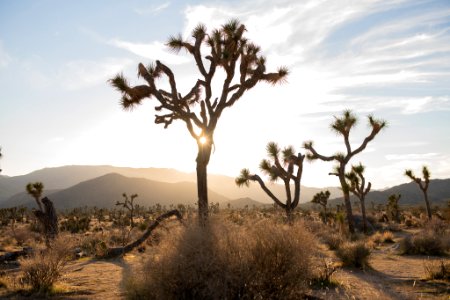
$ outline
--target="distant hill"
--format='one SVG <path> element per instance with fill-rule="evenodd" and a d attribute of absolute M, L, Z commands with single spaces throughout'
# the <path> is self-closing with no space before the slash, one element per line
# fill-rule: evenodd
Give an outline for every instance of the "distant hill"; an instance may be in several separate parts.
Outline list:
<path fill-rule="evenodd" d="M 24 175 L 9 177 L 4 176 L 0 177 L 0 202 L 16 194 L 25 190 L 25 186 L 30 182 L 34 182 L 39 181 L 44 183 L 45 189 L 65 189 L 81 182 L 111 173 L 117 173 L 129 177 L 139 177 L 164 182 L 170 182 L 191 181 L 192 175 L 172 169 L 152 168 L 133 168 L 106 166 L 61 166 L 63 167 L 46 168 L 32 172 L 28 174 Z"/>
<path fill-rule="evenodd" d="M 106 166 L 62 166 L 64 167 L 47 168 L 35 171 L 25 175 L 10 177 L 0 176 L 0 204 L 12 196 L 24 191 L 26 183 L 39 181 L 43 182 L 46 190 L 65 189 L 84 181 L 92 179 L 111 173 L 116 173 L 127 177 L 142 178 L 162 182 L 172 183 L 181 182 L 196 182 L 196 177 L 195 173 L 185 173 L 173 169 L 151 168 L 133 168 Z M 271 203 L 270 199 L 261 189 L 257 183 L 253 183 L 248 187 L 237 188 L 233 177 L 221 175 L 208 174 L 208 187 L 212 190 L 230 199 L 244 198 L 248 197 L 264 203 Z M 300 203 L 310 201 L 315 194 L 320 191 L 325 189 L 329 189 L 333 198 L 340 196 L 340 191 L 337 187 L 323 188 L 314 188 L 302 186 Z M 284 185 L 268 183 L 268 187 L 277 195 L 284 200 Z"/>
<path fill-rule="evenodd" d="M 415 182 L 405 183 L 382 191 L 371 191 L 366 197 L 366 206 L 370 205 L 372 201 L 376 204 L 386 204 L 389 196 L 393 194 L 401 194 L 402 196 L 398 204 L 405 206 L 418 205 L 424 205 L 423 193 Z M 429 182 L 428 195 L 432 206 L 437 205 L 446 205 L 450 198 L 450 179 L 434 179 Z M 341 197 L 329 201 L 332 206 L 343 202 L 343 198 Z M 359 200 L 353 196 L 351 198 L 352 203 Z"/>
<path fill-rule="evenodd" d="M 180 203 L 194 205 L 197 200 L 197 193 L 196 184 L 191 182 L 166 183 L 154 181 L 142 178 L 130 178 L 115 173 L 111 173 L 96 178 L 79 183 L 69 188 L 51 193 L 47 193 L 58 209 L 65 209 L 86 206 L 108 207 L 109 208 L 114 207 L 117 200 L 122 200 L 122 193 L 132 194 L 136 193 L 139 195 L 134 202 L 140 205 L 150 206 L 158 203 L 162 205 L 178 204 Z M 215 202 L 224 203 L 230 201 L 230 199 L 209 190 L 209 197 L 211 202 Z M 17 200 L 22 198 L 25 193 L 21 193 L 0 204 L 5 207 L 18 205 Z M 34 206 L 34 199 L 29 196 L 27 203 L 20 203 L 28 206 Z"/>
<path fill-rule="evenodd" d="M 229 201 L 223 204 L 221 204 L 221 208 L 226 208 L 229 204 L 231 208 L 240 209 L 247 207 L 251 209 L 251 208 L 255 207 L 260 208 L 266 206 L 270 206 L 271 204 L 266 203 L 262 203 L 258 201 L 256 201 L 250 198 L 239 198 L 241 199 L 237 199 Z"/>

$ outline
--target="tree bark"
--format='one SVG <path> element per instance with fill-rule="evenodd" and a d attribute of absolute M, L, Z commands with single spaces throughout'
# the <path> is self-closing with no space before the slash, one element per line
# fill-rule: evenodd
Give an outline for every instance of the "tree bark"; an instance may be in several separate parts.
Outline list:
<path fill-rule="evenodd" d="M 211 154 L 211 144 L 209 143 L 202 144 L 198 142 L 198 155 L 196 160 L 197 166 L 196 165 L 197 177 L 197 181 L 198 203 L 198 212 L 199 222 L 200 226 L 206 226 L 208 219 L 208 199 L 207 176 L 207 167 Z"/>
<path fill-rule="evenodd" d="M 181 213 L 177 210 L 171 210 L 157 217 L 157 219 L 150 225 L 142 236 L 133 242 L 123 247 L 108 248 L 104 258 L 112 258 L 120 256 L 125 254 L 131 251 L 143 243 L 159 225 L 162 220 L 175 216 L 176 216 L 179 221 L 182 222 L 182 217 Z"/>
<path fill-rule="evenodd" d="M 422 190 L 424 195 L 424 199 L 426 204 L 426 208 L 429 221 L 430 220 L 432 219 L 432 215 L 431 208 L 429 202 L 428 196 L 426 190 Z"/>
<path fill-rule="evenodd" d="M 345 178 L 344 172 L 340 172 L 339 177 L 343 191 L 344 197 L 344 201 L 346 210 L 346 214 L 349 230 L 350 233 L 353 234 L 355 233 L 354 225 L 354 221 L 352 212 L 352 208 L 350 200 L 350 195 Z"/>
<path fill-rule="evenodd" d="M 363 224 L 363 232 L 366 233 L 367 233 L 367 227 L 366 218 L 365 201 L 364 199 L 360 199 L 361 205 L 362 216 Z"/>
<path fill-rule="evenodd" d="M 50 240 L 54 239 L 58 234 L 59 230 L 58 229 L 58 220 L 56 211 L 52 202 L 49 198 L 45 197 L 41 200 L 44 207 L 44 211 L 40 210 L 34 210 L 34 214 L 42 226 L 47 245 L 49 245 Z"/>

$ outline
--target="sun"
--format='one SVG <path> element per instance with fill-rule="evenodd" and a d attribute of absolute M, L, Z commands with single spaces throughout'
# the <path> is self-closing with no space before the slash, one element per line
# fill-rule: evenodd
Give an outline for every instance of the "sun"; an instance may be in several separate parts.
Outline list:
<path fill-rule="evenodd" d="M 205 144 L 207 140 L 207 138 L 203 136 L 202 135 L 199 139 L 200 144 Z"/>

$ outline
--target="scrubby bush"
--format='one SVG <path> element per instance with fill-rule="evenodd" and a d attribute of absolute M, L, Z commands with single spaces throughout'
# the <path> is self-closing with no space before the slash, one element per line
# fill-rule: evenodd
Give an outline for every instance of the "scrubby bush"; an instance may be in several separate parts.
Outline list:
<path fill-rule="evenodd" d="M 450 234 L 449 225 L 444 222 L 440 220 L 431 220 L 425 224 L 424 229 L 411 237 L 407 237 L 402 240 L 400 244 L 400 252 L 403 254 L 411 254 L 434 255 L 444 255 L 450 251 Z"/>
<path fill-rule="evenodd" d="M 442 260 L 438 261 L 434 261 L 425 263 L 424 268 L 427 275 L 427 279 L 431 279 L 431 280 L 435 279 L 442 280 L 450 281 L 450 262 Z"/>
<path fill-rule="evenodd" d="M 313 236 L 304 230 L 303 225 L 298 223 L 293 226 L 280 225 L 265 219 L 251 226 L 247 225 L 239 226 L 228 222 L 220 224 L 213 223 L 207 228 L 201 228 L 192 225 L 181 229 L 170 238 L 163 240 L 149 260 L 141 270 L 137 270 L 127 283 L 128 297 L 132 299 L 288 299 L 300 299 L 312 277 L 311 262 L 314 246 Z"/>
<path fill-rule="evenodd" d="M 51 248 L 40 250 L 36 250 L 31 256 L 20 261 L 23 274 L 23 282 L 30 285 L 33 292 L 44 293 L 50 291 L 54 283 L 61 277 L 63 269 L 67 263 L 73 256 L 73 244 L 68 238 L 60 237 L 52 242 Z"/>
<path fill-rule="evenodd" d="M 73 216 L 69 216 L 67 219 L 62 221 L 60 227 L 61 231 L 67 231 L 71 233 L 83 233 L 89 230 L 89 227 L 91 219 L 90 216 L 79 216 L 81 217 Z"/>
<path fill-rule="evenodd" d="M 345 242 L 337 249 L 336 254 L 342 261 L 344 266 L 349 266 L 353 267 L 364 268 L 368 266 L 368 261 L 370 254 L 370 249 L 365 245 L 364 241 L 357 241 L 355 242 Z"/>
<path fill-rule="evenodd" d="M 328 246 L 330 250 L 337 250 L 344 241 L 344 239 L 342 235 L 337 233 L 329 233 L 331 234 L 326 234 L 322 236 L 322 239 L 327 246 Z"/>

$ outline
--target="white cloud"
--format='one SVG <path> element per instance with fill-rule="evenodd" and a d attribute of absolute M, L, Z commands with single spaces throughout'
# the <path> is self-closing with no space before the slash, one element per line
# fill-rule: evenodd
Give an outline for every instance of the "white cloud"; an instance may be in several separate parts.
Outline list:
<path fill-rule="evenodd" d="M 101 61 L 83 60 L 72 61 L 65 63 L 58 73 L 58 77 L 64 87 L 71 90 L 89 87 L 102 83 L 103 84 L 109 79 L 133 63 L 131 59 L 106 58 Z"/>
<path fill-rule="evenodd" d="M 439 154 L 440 153 L 424 153 L 422 154 L 389 154 L 385 156 L 387 160 L 425 160 L 432 159 L 436 158 Z"/>
<path fill-rule="evenodd" d="M 169 7 L 171 3 L 168 1 L 157 5 L 152 5 L 148 7 L 139 8 L 135 8 L 134 10 L 137 14 L 141 15 L 145 15 L 149 14 L 153 15 L 157 14 L 161 12 Z"/>
<path fill-rule="evenodd" d="M 117 39 L 113 39 L 108 43 L 119 48 L 124 49 L 144 58 L 155 60 L 157 59 L 163 62 L 169 62 L 176 65 L 185 63 L 189 61 L 187 57 L 182 55 L 182 53 L 178 54 L 174 54 L 169 51 L 166 45 L 158 41 L 155 41 L 151 43 L 136 43 L 124 41 Z"/>

